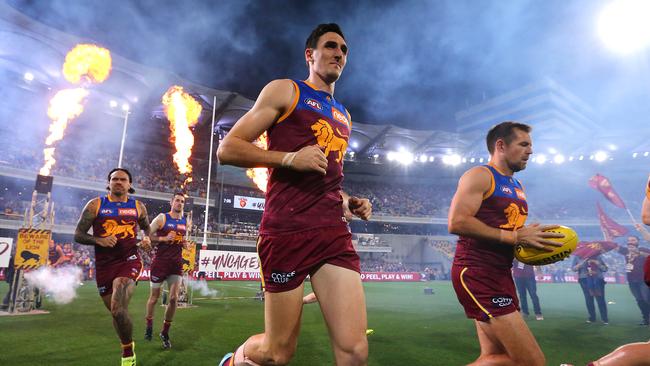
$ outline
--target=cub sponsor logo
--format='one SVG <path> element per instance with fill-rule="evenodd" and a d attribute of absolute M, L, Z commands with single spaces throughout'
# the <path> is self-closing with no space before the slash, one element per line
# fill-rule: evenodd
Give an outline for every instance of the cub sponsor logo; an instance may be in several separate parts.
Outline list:
<path fill-rule="evenodd" d="M 137 216 L 137 210 L 134 208 L 119 208 L 118 211 L 118 215 L 121 216 Z"/>
<path fill-rule="evenodd" d="M 286 272 L 275 272 L 275 271 L 271 273 L 271 281 L 275 283 L 282 284 L 284 284 L 288 282 L 296 275 L 296 271 Z"/>
<path fill-rule="evenodd" d="M 346 115 L 334 107 L 332 107 L 332 114 L 333 118 L 337 121 L 346 124 L 349 128 L 350 124 L 350 123 Z"/>
<path fill-rule="evenodd" d="M 178 224 L 177 226 L 177 230 L 184 230 L 186 229 L 186 225 L 184 224 Z"/>
<path fill-rule="evenodd" d="M 506 296 L 496 296 L 498 297 L 493 297 L 491 301 L 495 305 L 499 307 L 505 307 L 511 305 L 513 301 L 512 297 Z"/>
<path fill-rule="evenodd" d="M 317 110 L 322 111 L 322 107 L 320 103 L 318 101 L 311 98 L 308 98 L 304 100 L 304 103 L 311 107 L 312 108 Z"/>
<path fill-rule="evenodd" d="M 515 188 L 515 192 L 518 198 L 522 200 L 526 200 L 526 196 L 524 192 L 521 190 L 517 188 Z"/>

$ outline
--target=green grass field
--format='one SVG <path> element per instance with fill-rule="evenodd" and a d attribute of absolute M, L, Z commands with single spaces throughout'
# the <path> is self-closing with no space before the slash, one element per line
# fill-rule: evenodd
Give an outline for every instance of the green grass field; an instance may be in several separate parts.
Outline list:
<path fill-rule="evenodd" d="M 479 351 L 473 323 L 465 317 L 456 299 L 450 282 L 429 282 L 425 283 L 366 283 L 369 325 L 376 332 L 369 337 L 369 365 L 463 365 L 474 360 Z M 0 365 L 119 365 L 119 345 L 108 313 L 100 302 L 94 283 L 88 283 L 80 288 L 77 298 L 69 305 L 57 305 L 46 300 L 43 307 L 49 314 L 26 316 L 0 317 Z M 144 329 L 144 307 L 148 292 L 148 283 L 140 283 L 129 308 L 133 318 L 138 365 L 215 365 L 222 355 L 230 351 L 248 336 L 263 330 L 263 303 L 252 299 L 201 299 L 201 294 L 195 294 L 197 307 L 178 311 L 171 332 L 172 350 L 162 350 L 156 338 L 151 342 L 142 341 Z M 586 324 L 586 311 L 581 291 L 577 284 L 541 284 L 538 289 L 546 321 L 528 321 L 547 358 L 549 366 L 564 363 L 583 365 L 624 343 L 649 340 L 650 329 L 638 326 L 640 314 L 626 285 L 606 285 L 607 299 L 617 303 L 609 305 L 610 325 Z M 332 365 L 333 361 L 325 327 L 317 304 L 306 305 L 303 317 L 303 325 L 297 353 L 291 365 Z M 211 282 L 210 287 L 218 289 L 220 297 L 254 296 L 259 287 L 259 283 L 229 282 Z M 163 307 L 157 307 L 154 332 L 159 332 Z M 432 287 L 435 295 L 423 295 L 424 287 Z M 3 296 L 8 287 L 3 283 L 0 287 Z"/>

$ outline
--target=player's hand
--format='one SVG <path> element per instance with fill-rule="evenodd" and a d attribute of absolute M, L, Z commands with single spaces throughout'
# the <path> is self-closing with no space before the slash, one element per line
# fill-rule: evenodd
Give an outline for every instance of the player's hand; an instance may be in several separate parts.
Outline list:
<path fill-rule="evenodd" d="M 327 158 L 319 145 L 310 145 L 303 148 L 296 152 L 292 159 L 287 159 L 286 162 L 291 169 L 303 172 L 317 172 L 325 176 L 328 165 Z"/>
<path fill-rule="evenodd" d="M 140 247 L 146 251 L 150 251 L 152 248 L 151 244 L 151 240 L 149 236 L 144 236 L 140 242 Z"/>
<path fill-rule="evenodd" d="M 117 240 L 116 236 L 112 235 L 107 237 L 96 238 L 95 240 L 98 245 L 102 247 L 107 247 L 111 248 L 115 246 L 117 242 Z"/>
<path fill-rule="evenodd" d="M 354 216 L 350 209 L 347 199 L 344 199 L 343 204 L 343 216 L 344 218 L 348 223 L 351 222 Z"/>
<path fill-rule="evenodd" d="M 559 225 L 547 225 L 533 224 L 528 226 L 525 226 L 517 230 L 517 244 L 523 245 L 525 247 L 530 247 L 549 252 L 553 251 L 553 247 L 557 247 L 562 246 L 562 243 L 547 239 L 556 238 L 560 239 L 564 238 L 564 234 L 559 233 L 547 232 L 544 230 L 551 230 L 559 227 Z"/>
<path fill-rule="evenodd" d="M 361 198 L 350 196 L 348 200 L 348 207 L 352 214 L 364 220 L 369 220 L 372 214 L 372 205 L 369 200 L 365 198 Z"/>
<path fill-rule="evenodd" d="M 190 241 L 185 240 L 184 239 L 181 243 L 184 249 L 189 250 L 190 250 L 192 245 Z"/>

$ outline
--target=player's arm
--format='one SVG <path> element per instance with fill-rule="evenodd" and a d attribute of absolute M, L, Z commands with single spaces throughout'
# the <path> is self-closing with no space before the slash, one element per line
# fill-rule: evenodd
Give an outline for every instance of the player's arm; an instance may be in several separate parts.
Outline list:
<path fill-rule="evenodd" d="M 74 238 L 75 242 L 86 245 L 99 245 L 105 247 L 112 247 L 117 243 L 117 238 L 113 235 L 103 238 L 95 237 L 88 234 L 88 230 L 91 228 L 100 204 L 100 198 L 94 198 L 87 203 L 82 212 L 74 233 Z"/>
<path fill-rule="evenodd" d="M 343 210 L 344 216 L 347 221 L 351 221 L 353 215 L 358 217 L 365 221 L 369 220 L 372 214 L 372 205 L 367 198 L 362 198 L 351 196 L 345 192 L 341 190 L 340 192 L 343 200 Z"/>
<path fill-rule="evenodd" d="M 146 207 L 143 203 L 136 199 L 136 205 L 138 209 L 138 225 L 140 229 L 145 233 L 139 245 L 143 247 L 146 251 L 151 249 L 151 242 L 150 235 L 152 231 L 151 230 L 150 224 Z"/>
<path fill-rule="evenodd" d="M 542 226 L 535 224 L 521 228 L 515 231 L 508 231 L 488 226 L 475 217 L 482 203 L 484 196 L 489 191 L 491 184 L 491 177 L 489 171 L 482 167 L 476 167 L 469 170 L 460 178 L 457 190 L 452 200 L 449 212 L 448 227 L 450 233 L 470 237 L 476 239 L 498 242 L 508 245 L 514 245 L 519 244 L 544 250 L 553 251 L 544 245 L 561 246 L 561 244 L 547 239 L 564 236 L 561 234 L 550 233 L 542 231 L 558 227 L 553 225 Z"/>
<path fill-rule="evenodd" d="M 283 114 L 290 109 L 294 99 L 296 91 L 291 81 L 287 79 L 272 81 L 264 87 L 252 109 L 242 116 L 228 133 L 218 148 L 217 153 L 220 163 L 242 167 L 266 167 L 270 168 L 285 167 L 300 171 L 315 171 L 326 174 L 327 160 L 321 149 L 316 145 L 304 147 L 297 152 L 285 152 L 264 150 L 254 145 L 253 141 L 272 126 Z"/>
<path fill-rule="evenodd" d="M 171 241 L 175 236 L 174 232 L 170 232 L 167 236 L 162 237 L 160 236 L 156 236 L 155 233 L 163 227 L 165 219 L 165 215 L 161 212 L 151 223 L 150 230 L 151 234 L 149 236 L 153 244 L 157 244 L 160 242 L 164 242 Z"/>
<path fill-rule="evenodd" d="M 59 255 L 58 259 L 57 260 L 54 264 L 51 265 L 54 267 L 56 267 L 65 262 L 67 258 L 66 257 L 61 247 L 57 245 L 55 245 L 55 250 Z"/>

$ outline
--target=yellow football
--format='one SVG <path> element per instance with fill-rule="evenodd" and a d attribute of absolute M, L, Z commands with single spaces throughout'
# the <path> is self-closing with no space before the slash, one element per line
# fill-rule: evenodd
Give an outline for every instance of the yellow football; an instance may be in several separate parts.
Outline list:
<path fill-rule="evenodd" d="M 568 258 L 576 248 L 578 241 L 578 236 L 574 230 L 565 226 L 560 226 L 560 227 L 545 231 L 548 232 L 559 233 L 564 234 L 564 238 L 553 238 L 548 239 L 562 244 L 562 246 L 556 247 L 552 247 L 553 251 L 549 252 L 540 250 L 535 248 L 525 247 L 518 245 L 515 246 L 515 256 L 520 262 L 531 265 L 545 265 L 554 263 Z"/>

